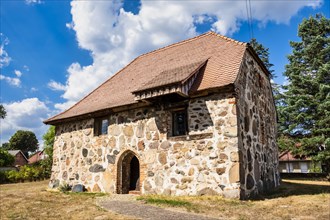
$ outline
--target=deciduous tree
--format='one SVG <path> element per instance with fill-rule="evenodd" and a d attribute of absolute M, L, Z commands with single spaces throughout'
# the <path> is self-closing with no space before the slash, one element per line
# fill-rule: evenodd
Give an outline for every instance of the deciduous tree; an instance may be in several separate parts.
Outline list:
<path fill-rule="evenodd" d="M 37 150 L 38 148 L 38 141 L 35 134 L 34 133 L 30 131 L 18 130 L 10 139 L 9 141 L 10 149 L 15 150 L 20 150 L 26 155 L 28 155 L 28 152 L 33 152 Z"/>

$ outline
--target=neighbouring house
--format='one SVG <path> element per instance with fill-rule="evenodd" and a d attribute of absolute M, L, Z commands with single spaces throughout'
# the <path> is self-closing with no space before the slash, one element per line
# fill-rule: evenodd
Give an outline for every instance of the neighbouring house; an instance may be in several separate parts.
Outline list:
<path fill-rule="evenodd" d="M 8 153 L 12 155 L 13 157 L 14 155 L 15 160 L 13 166 L 23 166 L 27 164 L 28 162 L 28 160 L 24 154 L 21 150 L 8 150 Z"/>
<path fill-rule="evenodd" d="M 267 193 L 279 185 L 278 160 L 278 150 L 276 142 L 276 114 L 269 76 L 269 72 L 250 45 L 217 34 L 212 31 L 202 35 L 141 55 L 69 109 L 45 121 L 46 124 L 56 125 L 56 133 L 53 156 L 53 166 L 50 187 L 56 187 L 64 182 L 73 185 L 83 184 L 88 191 L 97 192 L 181 195 L 221 195 L 232 198 L 252 198 L 261 193 Z"/>
<path fill-rule="evenodd" d="M 38 162 L 47 158 L 47 156 L 44 152 L 44 150 L 40 151 L 38 151 L 31 156 L 30 157 L 28 160 L 29 165 L 30 164 L 33 164 Z"/>
<path fill-rule="evenodd" d="M 303 155 L 302 156 L 296 155 L 294 155 L 288 150 L 281 153 L 280 152 L 279 159 L 279 169 L 280 173 L 307 173 L 314 172 L 318 170 L 321 172 L 321 165 L 319 164 L 314 164 L 311 158 L 307 157 Z"/>

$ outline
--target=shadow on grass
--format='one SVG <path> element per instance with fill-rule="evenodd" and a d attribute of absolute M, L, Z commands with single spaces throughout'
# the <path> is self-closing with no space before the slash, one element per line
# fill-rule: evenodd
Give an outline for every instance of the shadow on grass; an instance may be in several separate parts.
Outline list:
<path fill-rule="evenodd" d="M 330 182 L 328 182 L 324 181 L 321 185 L 319 181 L 310 181 L 295 179 L 285 179 L 281 181 L 281 183 L 280 187 L 275 191 L 267 195 L 265 195 L 261 198 L 259 199 L 270 199 L 284 197 L 303 195 L 310 195 L 325 194 L 329 194 L 330 192 Z"/>

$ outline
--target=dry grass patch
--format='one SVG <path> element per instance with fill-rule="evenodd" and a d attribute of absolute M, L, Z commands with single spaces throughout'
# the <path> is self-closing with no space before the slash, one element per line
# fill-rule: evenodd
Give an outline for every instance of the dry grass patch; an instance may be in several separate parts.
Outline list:
<path fill-rule="evenodd" d="M 205 214 L 214 217 L 225 219 L 319 219 L 324 219 L 328 220 L 330 215 L 330 187 L 329 182 L 323 181 L 289 180 L 284 180 L 278 191 L 267 197 L 256 201 L 243 201 L 227 199 L 217 196 L 180 196 L 176 197 L 158 196 L 141 196 L 139 199 L 151 204 L 155 204 L 168 207 L 184 208 L 186 210 Z M 178 205 L 173 201 L 177 201 L 179 205 Z M 171 201 L 170 203 L 165 201 Z"/>
<path fill-rule="evenodd" d="M 126 219 L 128 218 L 104 210 L 96 205 L 96 198 L 97 198 L 108 194 L 96 193 L 70 193 L 52 192 L 46 190 L 49 181 L 43 181 L 41 182 L 36 182 L 0 185 L 0 219 L 92 219 L 96 218 L 103 219 Z"/>

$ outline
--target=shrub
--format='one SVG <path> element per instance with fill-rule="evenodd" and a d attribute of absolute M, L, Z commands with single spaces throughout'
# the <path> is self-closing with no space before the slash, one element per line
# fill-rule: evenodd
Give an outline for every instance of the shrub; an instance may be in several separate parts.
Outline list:
<path fill-rule="evenodd" d="M 67 183 L 65 181 L 64 183 L 60 185 L 58 189 L 62 192 L 67 192 L 71 191 L 72 187 Z"/>
<path fill-rule="evenodd" d="M 11 166 L 12 166 L 15 160 L 13 156 L 6 151 L 2 149 L 0 149 L 0 167 Z"/>

